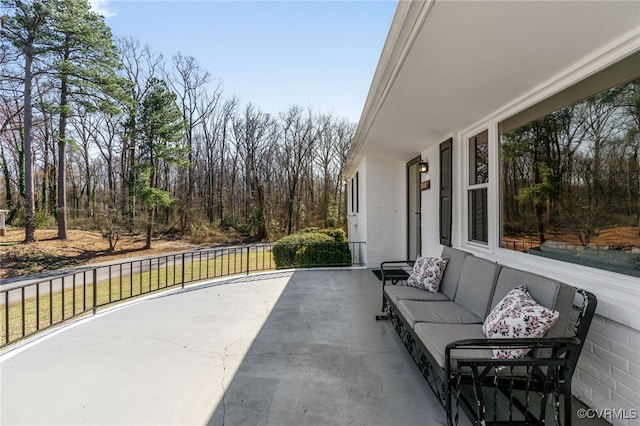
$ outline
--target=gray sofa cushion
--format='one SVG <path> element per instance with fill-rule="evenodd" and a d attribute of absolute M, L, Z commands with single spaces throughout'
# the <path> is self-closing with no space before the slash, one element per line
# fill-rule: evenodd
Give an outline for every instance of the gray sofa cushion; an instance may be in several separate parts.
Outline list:
<path fill-rule="evenodd" d="M 505 297 L 508 292 L 517 287 L 524 284 L 535 301 L 545 307 L 556 310 L 560 313 L 559 319 L 547 333 L 546 337 L 558 337 L 565 336 L 568 328 L 569 318 L 571 314 L 575 295 L 575 288 L 556 280 L 544 277 L 536 274 L 507 267 L 503 267 L 499 275 L 495 291 L 491 305 L 491 310 Z"/>
<path fill-rule="evenodd" d="M 560 281 L 560 287 L 554 308 L 556 310 L 560 313 L 560 317 L 554 326 L 546 334 L 547 337 L 559 337 L 566 336 L 570 327 L 570 318 L 573 311 L 574 302 L 576 295 L 576 288 Z"/>
<path fill-rule="evenodd" d="M 391 301 L 397 306 L 400 300 L 409 300 L 432 301 L 448 301 L 449 299 L 446 295 L 440 292 L 436 293 L 413 287 L 397 285 L 385 285 L 384 291 Z"/>
<path fill-rule="evenodd" d="M 473 314 L 457 303 L 449 301 L 430 302 L 407 300 L 399 300 L 398 309 L 409 325 L 414 328 L 415 324 L 423 322 L 451 324 L 473 324 L 482 323 L 483 319 Z"/>
<path fill-rule="evenodd" d="M 488 314 L 493 297 L 496 283 L 501 266 L 499 264 L 473 256 L 467 256 L 464 260 L 454 301 L 478 317 L 484 319 Z"/>
<path fill-rule="evenodd" d="M 440 292 L 444 293 L 450 300 L 454 299 L 456 292 L 460 275 L 464 261 L 467 256 L 472 256 L 471 254 L 449 247 L 444 247 L 441 256 L 450 258 L 449 259 L 448 263 L 443 275 L 440 285 Z"/>
<path fill-rule="evenodd" d="M 458 340 L 473 339 L 485 339 L 481 325 L 475 324 L 454 324 L 418 323 L 415 327 L 415 332 L 416 336 L 430 353 L 440 368 L 433 370 L 443 376 L 445 365 L 445 352 L 446 346 L 450 343 Z M 493 357 L 493 350 L 489 348 L 486 349 L 478 348 L 472 349 L 462 349 L 452 350 L 451 355 L 452 360 L 451 369 L 458 369 L 456 359 L 482 358 L 487 359 Z M 525 376 L 531 374 L 527 367 L 519 367 L 512 368 L 506 368 L 497 370 L 492 370 L 491 374 L 510 376 L 511 374 Z M 546 371 L 546 367 L 542 367 L 543 371 Z"/>
<path fill-rule="evenodd" d="M 426 323 L 417 323 L 414 328 L 416 335 L 433 357 L 439 366 L 444 370 L 445 358 L 445 351 L 447 344 L 458 340 L 469 339 L 485 339 L 482 329 L 482 324 L 448 324 Z M 467 350 L 459 350 L 452 353 L 452 356 L 460 358 L 491 358 L 493 354 L 492 349 L 471 349 Z"/>

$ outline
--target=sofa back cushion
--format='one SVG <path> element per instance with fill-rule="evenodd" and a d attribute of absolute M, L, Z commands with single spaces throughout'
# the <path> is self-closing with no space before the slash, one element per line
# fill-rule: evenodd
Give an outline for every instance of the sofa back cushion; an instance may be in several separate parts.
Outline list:
<path fill-rule="evenodd" d="M 454 301 L 462 306 L 483 320 L 487 316 L 489 311 L 501 265 L 490 261 L 473 256 L 467 256 L 464 260 Z"/>
<path fill-rule="evenodd" d="M 446 257 L 449 259 L 440 283 L 440 292 L 444 293 L 450 300 L 454 299 L 458 285 L 459 280 L 465 258 L 472 255 L 466 252 L 449 247 L 444 247 L 442 253 L 441 257 Z"/>
<path fill-rule="evenodd" d="M 495 291 L 491 305 L 492 310 L 511 290 L 521 285 L 526 285 L 531 296 L 541 305 L 547 308 L 558 311 L 560 315 L 557 321 L 546 334 L 547 337 L 558 337 L 565 336 L 567 330 L 575 296 L 575 288 L 556 280 L 540 276 L 536 274 L 507 267 L 503 267 L 499 275 Z"/>

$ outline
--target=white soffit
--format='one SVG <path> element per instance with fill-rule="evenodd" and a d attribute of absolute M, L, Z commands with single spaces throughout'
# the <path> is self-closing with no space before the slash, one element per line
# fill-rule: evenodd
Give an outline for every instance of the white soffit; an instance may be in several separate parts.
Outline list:
<path fill-rule="evenodd" d="M 436 0 L 424 2 L 412 2 L 411 10 L 401 3 L 395 16 L 360 121 L 350 156 L 351 166 L 363 155 L 369 153 L 407 160 L 429 146 L 440 142 L 453 132 L 464 130 L 609 45 L 640 29 L 640 1 L 472 1 Z M 407 28 L 397 29 L 400 20 L 404 27 L 414 26 L 413 33 Z M 420 13 L 427 16 L 419 23 Z M 415 39 L 401 40 L 413 34 Z M 405 55 L 400 54 L 399 49 L 404 49 Z"/>

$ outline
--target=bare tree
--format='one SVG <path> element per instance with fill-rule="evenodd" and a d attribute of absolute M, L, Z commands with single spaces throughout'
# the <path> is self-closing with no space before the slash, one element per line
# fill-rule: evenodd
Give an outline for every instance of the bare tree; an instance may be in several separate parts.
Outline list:
<path fill-rule="evenodd" d="M 135 228 L 136 208 L 136 186 L 137 174 L 136 149 L 139 137 L 139 111 L 148 87 L 147 83 L 160 71 L 163 60 L 162 55 L 154 53 L 148 45 L 143 45 L 137 40 L 133 38 L 117 38 L 116 44 L 120 53 L 120 61 L 123 67 L 121 72 L 124 77 L 131 81 L 130 94 L 133 100 L 133 104 L 126 108 L 126 117 L 124 123 L 124 131 L 123 146 L 121 150 L 121 174 L 125 183 L 122 187 L 123 193 L 122 199 L 123 209 L 128 219 L 128 227 L 131 232 Z"/>
<path fill-rule="evenodd" d="M 0 41 L 0 159 L 5 198 L 10 205 L 19 193 L 26 199 L 26 172 L 23 164 L 30 158 L 33 207 L 52 215 L 60 196 L 56 195 L 62 184 L 69 205 L 70 218 L 77 221 L 89 215 L 106 236 L 112 235 L 112 248 L 123 228 L 132 233 L 142 229 L 139 217 L 146 218 L 147 236 L 152 226 L 164 226 L 163 232 L 197 230 L 199 225 L 233 228 L 261 239 L 293 232 L 303 226 L 338 226 L 345 210 L 341 175 L 354 125 L 331 115 L 315 114 L 296 105 L 272 116 L 251 103 L 241 105 L 236 97 L 223 97 L 220 84 L 211 85 L 211 76 L 193 58 L 176 54 L 168 67 L 164 65 L 162 57 L 131 38 L 117 40 L 122 68 L 118 70 L 119 76 L 132 82 L 127 88 L 133 101 L 115 100 L 117 108 L 103 111 L 89 102 L 64 103 L 58 81 L 51 72 L 31 77 L 31 146 L 25 151 L 25 95 L 22 83 L 24 51 Z M 160 99 L 175 99 L 185 130 L 178 141 L 168 138 L 150 149 L 151 136 L 161 129 L 149 133 L 150 104 L 146 105 L 146 130 L 141 124 L 143 100 L 149 99 L 149 82 L 160 74 L 170 80 Z M 160 158 L 164 149 L 175 143 L 184 148 L 185 161 Z M 54 154 L 59 139 L 74 149 L 65 149 L 63 160 Z M 57 173 L 63 173 L 67 180 L 58 185 Z M 68 66 L 75 66 L 73 56 L 68 56 Z M 38 0 L 29 4 L 44 4 L 52 0 Z M 52 66 L 50 61 L 41 63 L 43 68 Z M 4 6 L 15 0 L 0 0 Z"/>
<path fill-rule="evenodd" d="M 347 206 L 343 194 L 344 187 L 342 183 L 342 178 L 347 159 L 347 155 L 357 126 L 346 119 L 341 119 L 334 124 L 335 132 L 335 137 L 333 146 L 334 152 L 334 163 L 333 161 L 334 173 L 335 193 L 333 201 L 336 206 L 337 212 L 337 226 L 344 225 L 341 221 L 345 220 L 347 213 Z"/>
<path fill-rule="evenodd" d="M 244 163 L 244 198 L 245 202 L 244 217 L 254 230 L 258 239 L 268 239 L 268 233 L 266 225 L 266 210 L 262 180 L 258 173 L 258 166 L 260 162 L 269 161 L 269 148 L 275 143 L 274 139 L 276 122 L 269 114 L 265 114 L 249 103 L 245 108 L 243 116 L 236 119 L 233 124 L 235 146 Z"/>
<path fill-rule="evenodd" d="M 280 169 L 284 173 L 287 192 L 286 197 L 286 231 L 289 235 L 293 232 L 298 192 L 303 173 L 311 155 L 314 144 L 317 138 L 317 127 L 314 123 L 311 111 L 306 112 L 299 106 L 291 106 L 287 111 L 281 114 L 282 137 L 279 151 Z"/>
<path fill-rule="evenodd" d="M 210 81 L 210 73 L 202 68 L 198 63 L 195 58 L 178 53 L 172 57 L 172 69 L 167 73 L 167 81 L 178 98 L 178 103 L 182 113 L 183 119 L 186 124 L 186 144 L 188 148 L 188 156 L 189 166 L 186 170 L 187 176 L 183 180 L 185 189 L 182 193 L 181 199 L 183 207 L 192 206 L 195 187 L 195 171 L 198 165 L 198 157 L 194 155 L 195 150 L 194 141 L 198 128 L 202 126 L 205 120 L 215 109 L 221 97 L 220 85 L 214 89 L 210 96 L 207 92 L 207 85 Z M 181 208 L 181 231 L 184 232 L 187 226 L 192 209 L 188 208 Z"/>
<path fill-rule="evenodd" d="M 230 155 L 231 137 L 233 130 L 233 121 L 235 117 L 239 102 L 237 98 L 226 99 L 222 104 L 218 103 L 217 107 L 206 117 L 202 127 L 205 157 L 206 161 L 205 178 L 207 182 L 206 208 L 209 221 L 213 222 L 216 216 L 222 225 L 225 219 L 227 201 L 225 197 L 227 187 L 224 185 L 229 181 L 228 170 L 235 165 L 235 155 Z"/>

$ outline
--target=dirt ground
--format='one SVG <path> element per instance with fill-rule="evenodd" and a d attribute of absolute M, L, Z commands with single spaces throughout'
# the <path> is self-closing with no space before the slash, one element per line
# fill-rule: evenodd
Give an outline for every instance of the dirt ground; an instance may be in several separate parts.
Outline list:
<path fill-rule="evenodd" d="M 105 262 L 133 256 L 147 256 L 167 252 L 186 250 L 199 246 L 186 240 L 173 240 L 153 239 L 151 249 L 144 249 L 145 241 L 145 235 L 123 236 L 117 244 L 114 252 L 108 252 L 108 240 L 98 232 L 69 230 L 67 241 L 57 239 L 57 230 L 51 229 L 42 229 L 36 230 L 36 242 L 28 244 L 23 243 L 24 237 L 24 228 L 7 227 L 6 236 L 0 236 L 0 279 L 21 276 L 56 269 L 100 262 Z"/>
<path fill-rule="evenodd" d="M 637 227 L 619 227 L 602 231 L 598 236 L 594 238 L 593 244 L 602 245 L 612 245 L 627 246 L 640 247 L 640 238 Z"/>
<path fill-rule="evenodd" d="M 598 235 L 593 237 L 591 241 L 591 245 L 606 245 L 620 247 L 640 247 L 640 237 L 638 234 L 638 227 L 618 227 L 600 231 Z M 549 240 L 560 241 L 573 244 L 580 244 L 579 237 L 570 234 L 560 235 L 555 235 L 551 233 L 547 233 L 545 237 Z M 527 237 L 522 237 L 504 236 L 510 240 L 514 240 L 532 242 L 538 241 L 535 236 Z"/>

